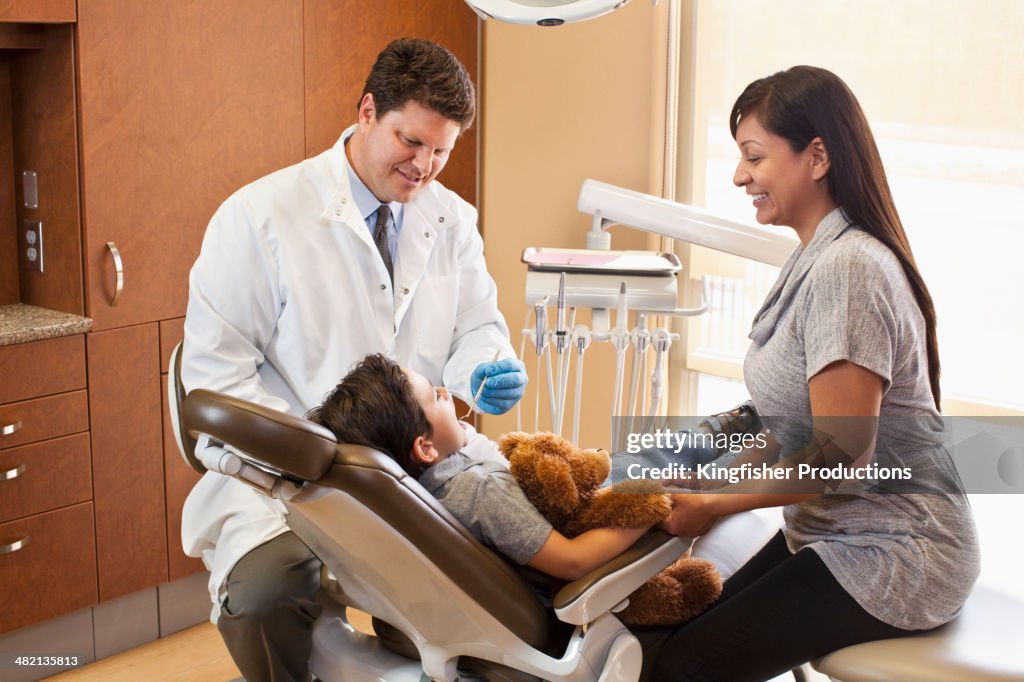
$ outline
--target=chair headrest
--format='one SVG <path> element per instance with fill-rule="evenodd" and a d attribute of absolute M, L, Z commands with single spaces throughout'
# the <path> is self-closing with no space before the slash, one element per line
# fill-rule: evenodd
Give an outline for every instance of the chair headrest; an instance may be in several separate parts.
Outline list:
<path fill-rule="evenodd" d="M 196 436 L 204 433 L 235 447 L 278 470 L 293 479 L 315 481 L 322 477 L 330 467 L 336 454 L 337 440 L 329 430 L 312 422 L 221 393 L 196 388 L 188 394 L 182 404 L 182 423 L 191 435 Z"/>

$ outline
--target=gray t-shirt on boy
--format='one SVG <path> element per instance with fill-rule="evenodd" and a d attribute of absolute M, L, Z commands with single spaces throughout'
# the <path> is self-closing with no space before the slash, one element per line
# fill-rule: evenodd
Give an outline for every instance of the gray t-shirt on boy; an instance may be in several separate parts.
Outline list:
<path fill-rule="evenodd" d="M 429 492 L 480 541 L 494 548 L 518 564 L 524 565 L 537 553 L 549 536 L 552 526 L 529 501 L 507 468 L 500 462 L 472 459 L 461 452 L 456 452 L 430 467 L 420 476 L 419 483 Z"/>

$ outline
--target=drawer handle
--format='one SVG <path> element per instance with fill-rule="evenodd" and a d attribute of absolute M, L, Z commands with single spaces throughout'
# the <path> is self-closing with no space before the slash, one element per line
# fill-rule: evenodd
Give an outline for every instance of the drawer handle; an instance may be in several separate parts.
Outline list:
<path fill-rule="evenodd" d="M 116 306 L 124 290 L 124 272 L 122 259 L 118 249 L 113 241 L 109 241 L 105 244 L 109 250 L 114 262 L 116 279 L 114 294 L 110 303 L 111 306 Z"/>
<path fill-rule="evenodd" d="M 22 421 L 19 421 L 9 424 L 3 426 L 0 430 L 0 435 L 5 436 L 10 435 L 14 433 L 22 428 Z"/>
<path fill-rule="evenodd" d="M 0 472 L 0 481 L 12 480 L 23 474 L 26 468 L 26 464 L 22 464 L 14 468 Z"/>
<path fill-rule="evenodd" d="M 30 536 L 26 536 L 12 543 L 0 545 L 0 555 L 11 553 L 21 550 L 28 542 Z"/>

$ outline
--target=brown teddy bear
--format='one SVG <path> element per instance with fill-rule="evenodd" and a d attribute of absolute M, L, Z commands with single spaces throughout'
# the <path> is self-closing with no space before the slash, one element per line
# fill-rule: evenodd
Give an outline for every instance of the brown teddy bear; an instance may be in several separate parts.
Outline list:
<path fill-rule="evenodd" d="M 572 537 L 595 527 L 630 527 L 662 520 L 670 513 L 670 501 L 656 482 L 639 480 L 616 484 L 614 493 L 611 488 L 598 488 L 610 473 L 610 457 L 604 450 L 582 450 L 555 434 L 513 432 L 499 438 L 499 447 L 510 463 L 510 471 L 531 502 L 563 536 Z M 718 599 L 722 589 L 721 577 L 710 562 L 683 556 L 630 595 L 628 607 L 616 615 L 625 625 L 673 625 L 692 619 Z"/>

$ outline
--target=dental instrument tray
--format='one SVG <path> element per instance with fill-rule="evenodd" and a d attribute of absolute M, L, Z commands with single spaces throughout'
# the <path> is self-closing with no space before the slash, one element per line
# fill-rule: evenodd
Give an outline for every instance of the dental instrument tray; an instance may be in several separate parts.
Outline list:
<path fill-rule="evenodd" d="M 681 263 L 674 253 L 632 250 L 622 251 L 581 249 L 537 248 L 531 247 L 525 249 L 522 255 L 522 261 L 533 271 L 599 274 L 603 275 L 668 276 L 676 275 L 681 268 Z"/>
<path fill-rule="evenodd" d="M 620 307 L 623 286 L 630 309 L 671 313 L 677 309 L 677 278 L 681 265 L 675 254 L 646 251 L 624 251 L 546 248 L 526 248 L 521 260 L 528 265 L 526 284 L 526 304 L 532 306 L 546 296 L 553 302 L 557 300 L 560 289 L 564 290 L 564 305 L 595 309 L 615 309 Z"/>

